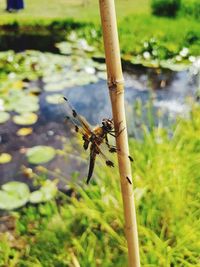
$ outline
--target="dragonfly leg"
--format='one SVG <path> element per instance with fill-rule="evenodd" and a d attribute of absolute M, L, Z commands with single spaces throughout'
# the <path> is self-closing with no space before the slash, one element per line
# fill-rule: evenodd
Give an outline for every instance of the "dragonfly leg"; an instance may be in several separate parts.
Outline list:
<path fill-rule="evenodd" d="M 124 127 L 124 128 L 120 130 L 121 131 L 115 130 L 109 131 L 109 134 L 114 137 L 116 138 L 117 137 L 124 131 L 126 127 Z"/>
<path fill-rule="evenodd" d="M 106 141 L 106 145 L 108 146 L 109 150 L 109 152 L 114 153 L 118 152 L 117 151 L 119 152 L 122 151 L 115 146 L 113 145 L 110 145 L 108 142 L 107 134 L 105 139 Z M 118 135 L 115 135 L 109 132 L 110 135 L 116 138 L 117 136 L 118 138 L 119 134 L 121 134 L 122 131 L 126 129 L 124 127 L 118 134 Z M 131 163 L 132 162 L 134 161 L 132 157 L 129 155 L 127 155 Z"/>
<path fill-rule="evenodd" d="M 117 152 L 117 147 L 114 145 L 109 144 L 108 137 L 106 133 L 105 138 L 106 144 L 109 150 L 109 152 L 113 153 Z"/>

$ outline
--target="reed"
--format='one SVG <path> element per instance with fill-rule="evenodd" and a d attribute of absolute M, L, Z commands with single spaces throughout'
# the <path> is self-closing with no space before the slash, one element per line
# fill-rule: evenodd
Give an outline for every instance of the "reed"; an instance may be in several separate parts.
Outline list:
<path fill-rule="evenodd" d="M 124 82 L 121 63 L 119 43 L 117 25 L 115 8 L 115 4 L 114 0 L 99 0 L 101 19 L 103 34 L 105 52 L 107 69 L 108 88 L 109 90 L 114 122 L 116 133 L 116 142 L 118 158 L 119 172 L 120 173 L 121 189 L 123 201 L 125 221 L 125 230 L 128 247 L 129 265 L 131 267 L 139 267 L 140 265 L 139 251 L 137 227 L 132 180 L 130 161 L 127 155 L 129 155 L 128 138 L 126 124 L 126 120 L 124 102 Z"/>

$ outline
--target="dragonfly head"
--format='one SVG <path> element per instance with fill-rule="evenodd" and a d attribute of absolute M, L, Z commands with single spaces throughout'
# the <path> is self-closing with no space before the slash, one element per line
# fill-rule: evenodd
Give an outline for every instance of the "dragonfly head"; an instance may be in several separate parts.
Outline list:
<path fill-rule="evenodd" d="M 112 119 L 103 119 L 102 122 L 103 128 L 107 131 L 112 131 L 114 128 L 114 124 Z"/>

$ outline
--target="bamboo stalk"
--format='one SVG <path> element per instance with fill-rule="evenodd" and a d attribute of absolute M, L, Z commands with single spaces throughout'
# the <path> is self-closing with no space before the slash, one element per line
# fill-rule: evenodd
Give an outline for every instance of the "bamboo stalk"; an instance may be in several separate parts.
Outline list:
<path fill-rule="evenodd" d="M 118 151 L 118 160 L 122 194 L 124 210 L 125 222 L 125 230 L 128 248 L 129 267 L 139 267 L 140 263 L 138 238 L 135 207 L 133 190 L 131 168 L 129 158 L 125 155 L 129 155 L 128 139 L 126 125 L 126 121 L 124 103 L 124 83 L 121 64 L 119 44 L 114 0 L 99 0 L 101 19 L 102 26 L 107 69 L 108 85 L 112 107 L 113 117 L 115 128 L 116 130 L 123 129 L 120 134 L 116 138 L 116 144 Z"/>

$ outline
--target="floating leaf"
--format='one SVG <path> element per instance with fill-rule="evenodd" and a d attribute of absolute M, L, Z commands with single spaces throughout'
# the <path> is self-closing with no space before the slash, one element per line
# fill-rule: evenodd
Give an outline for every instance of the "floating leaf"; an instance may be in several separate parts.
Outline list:
<path fill-rule="evenodd" d="M 44 90 L 47 91 L 52 92 L 57 91 L 61 91 L 66 87 L 62 85 L 64 84 L 63 83 L 48 83 L 50 84 L 46 84 L 44 87 Z"/>
<path fill-rule="evenodd" d="M 43 79 L 44 82 L 48 84 L 49 83 L 57 83 L 58 81 L 58 83 L 64 78 L 62 73 L 61 75 L 60 73 L 58 74 L 54 73 L 54 75 L 49 75 L 47 72 L 47 77 L 46 75 Z"/>
<path fill-rule="evenodd" d="M 26 114 L 18 115 L 14 116 L 13 119 L 14 123 L 18 124 L 19 125 L 31 125 L 37 122 L 38 116 L 34 113 L 24 113 Z"/>
<path fill-rule="evenodd" d="M 11 181 L 13 182 L 9 182 L 3 185 L 2 184 L 2 189 L 7 192 L 12 194 L 17 195 L 21 198 L 26 197 L 26 198 L 29 197 L 29 192 L 30 194 L 28 186 L 24 183 L 16 181 Z"/>
<path fill-rule="evenodd" d="M 60 99 L 64 96 L 61 94 L 51 94 L 53 95 L 49 95 L 46 97 L 46 101 L 51 104 L 60 104 Z"/>
<path fill-rule="evenodd" d="M 31 112 L 35 112 L 39 110 L 38 98 L 37 97 L 32 95 L 30 95 L 22 97 L 15 103 L 14 110 L 15 111 L 19 113 Z"/>
<path fill-rule="evenodd" d="M 30 199 L 29 199 L 31 203 L 35 203 L 33 204 L 39 203 L 43 201 L 43 193 L 39 190 L 35 191 L 30 194 Z"/>
<path fill-rule="evenodd" d="M 67 42 L 59 42 L 61 43 L 57 43 L 56 46 L 60 51 L 62 54 L 68 55 L 72 54 L 72 47 L 71 43 Z"/>
<path fill-rule="evenodd" d="M 31 128 L 21 128 L 17 131 L 17 135 L 20 136 L 25 136 L 30 135 L 33 131 L 33 129 Z"/>
<path fill-rule="evenodd" d="M 38 203 L 48 201 L 52 199 L 56 196 L 57 191 L 57 187 L 55 181 L 51 181 L 47 180 L 43 186 L 38 190 L 31 193 L 30 198 L 30 202 L 33 203 Z"/>
<path fill-rule="evenodd" d="M 12 89 L 7 96 L 4 97 L 4 101 L 5 101 L 4 107 L 6 111 L 14 111 L 18 113 L 24 113 L 37 111 L 39 108 L 39 102 L 38 97 L 34 95 L 30 95 L 25 92 L 20 90 Z"/>
<path fill-rule="evenodd" d="M 2 186 L 2 190 L 0 190 L 0 209 L 10 210 L 18 208 L 23 206 L 28 202 L 30 193 L 28 186 L 24 183 L 23 183 L 15 181 L 13 182 L 9 182 L 5 184 Z"/>
<path fill-rule="evenodd" d="M 53 147 L 45 146 L 36 146 L 29 149 L 28 148 L 27 155 L 29 163 L 34 164 L 39 164 L 46 163 L 53 159 L 54 158 L 56 153 L 54 148 Z"/>
<path fill-rule="evenodd" d="M 3 192 L 5 191 L 0 190 L 0 209 L 6 210 L 10 210 L 16 208 L 16 207 L 12 205 L 15 205 L 16 197 L 8 194 L 9 193 Z"/>
<path fill-rule="evenodd" d="M 0 164 L 3 164 L 8 163 L 12 160 L 12 156 L 10 154 L 6 153 L 2 153 L 1 155 L 0 153 Z"/>
<path fill-rule="evenodd" d="M 10 114 L 6 112 L 2 112 L 4 111 L 0 112 L 0 124 L 4 123 L 8 120 L 10 119 Z"/>
<path fill-rule="evenodd" d="M 188 69 L 189 68 L 189 64 L 187 63 L 188 64 L 184 63 L 186 64 L 182 63 L 176 63 L 169 61 L 161 61 L 160 64 L 162 68 L 166 68 L 171 70 L 174 71 L 183 71 Z"/>
<path fill-rule="evenodd" d="M 39 109 L 39 105 L 37 103 L 23 102 L 23 104 L 19 104 L 19 106 L 17 107 L 15 107 L 14 111 L 18 112 L 16 113 L 20 113 L 22 114 L 28 112 L 37 112 Z"/>

